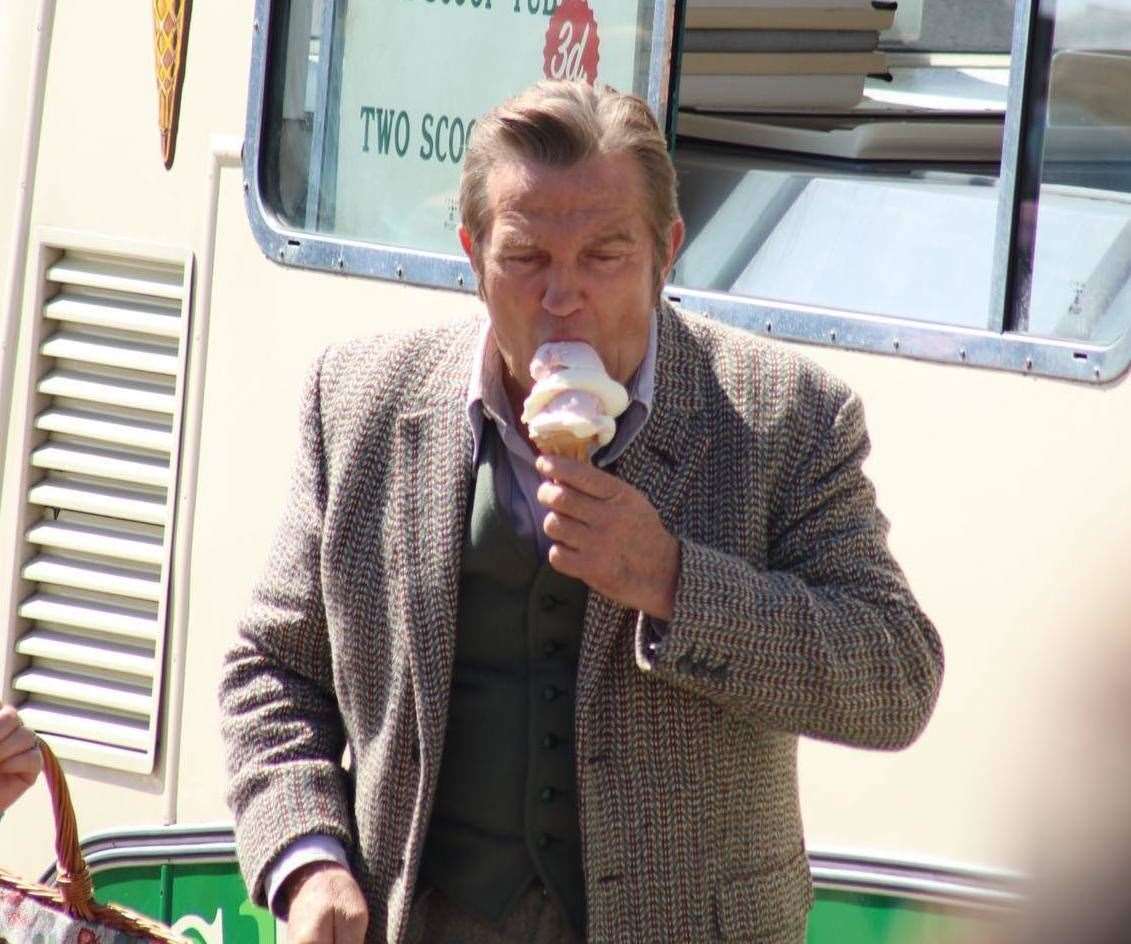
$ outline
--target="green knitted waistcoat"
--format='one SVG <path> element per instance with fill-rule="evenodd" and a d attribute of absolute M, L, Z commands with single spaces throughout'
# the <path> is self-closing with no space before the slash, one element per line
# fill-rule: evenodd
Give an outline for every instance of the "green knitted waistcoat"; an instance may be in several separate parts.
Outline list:
<path fill-rule="evenodd" d="M 447 730 L 435 802 L 421 862 L 421 876 L 461 906 L 496 921 L 505 916 L 536 875 L 554 895 L 579 933 L 585 932 L 585 899 L 577 805 L 573 733 L 577 668 L 587 587 L 539 562 L 533 542 L 520 540 L 497 501 L 493 470 L 505 458 L 492 422 L 487 422 L 475 483 L 462 564 L 457 635 Z"/>

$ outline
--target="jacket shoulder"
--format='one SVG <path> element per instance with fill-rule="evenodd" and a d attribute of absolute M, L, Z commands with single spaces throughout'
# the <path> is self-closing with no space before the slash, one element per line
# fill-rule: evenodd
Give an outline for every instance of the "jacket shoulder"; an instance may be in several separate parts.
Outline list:
<path fill-rule="evenodd" d="M 463 318 L 457 321 L 400 333 L 383 334 L 353 340 L 326 348 L 319 359 L 319 392 L 323 421 L 333 423 L 352 415 L 380 410 L 394 416 L 433 394 L 453 394 L 466 380 L 466 372 L 482 321 L 472 318 Z"/>
<path fill-rule="evenodd" d="M 796 423 L 819 414 L 834 414 L 854 395 L 847 383 L 809 357 L 784 342 L 758 336 L 746 330 L 679 310 L 678 315 L 701 352 L 723 395 L 736 407 L 757 411 L 763 424 L 772 418 Z"/>

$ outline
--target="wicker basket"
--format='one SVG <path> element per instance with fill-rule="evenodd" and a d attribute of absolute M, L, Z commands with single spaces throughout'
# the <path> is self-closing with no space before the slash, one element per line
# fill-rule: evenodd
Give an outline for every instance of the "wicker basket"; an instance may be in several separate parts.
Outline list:
<path fill-rule="evenodd" d="M 92 881 L 80 849 L 76 821 L 64 774 L 58 761 L 46 743 L 39 739 L 38 745 L 43 757 L 45 779 L 52 798 L 56 829 L 56 854 L 59 874 L 54 888 L 25 881 L 0 868 L 0 944 L 19 944 L 38 935 L 49 944 L 93 944 L 104 941 L 112 942 L 123 934 L 140 941 L 164 944 L 190 944 L 185 939 L 174 935 L 168 927 L 115 905 L 103 905 L 94 901 Z"/>

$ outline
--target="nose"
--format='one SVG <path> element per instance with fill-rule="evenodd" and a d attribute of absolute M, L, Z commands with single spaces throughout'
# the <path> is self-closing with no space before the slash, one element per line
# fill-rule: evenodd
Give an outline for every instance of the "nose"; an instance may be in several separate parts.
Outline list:
<path fill-rule="evenodd" d="M 558 317 L 567 317 L 576 312 L 581 305 L 582 291 L 578 274 L 572 265 L 564 264 L 555 264 L 548 269 L 546 284 L 542 299 L 542 305 L 547 312 Z"/>

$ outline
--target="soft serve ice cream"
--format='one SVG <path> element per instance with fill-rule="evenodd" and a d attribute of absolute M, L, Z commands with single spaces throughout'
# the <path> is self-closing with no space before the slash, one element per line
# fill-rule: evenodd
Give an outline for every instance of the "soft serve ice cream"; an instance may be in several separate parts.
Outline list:
<path fill-rule="evenodd" d="M 608 376 L 597 352 L 585 342 L 548 342 L 537 349 L 530 365 L 530 373 L 535 383 L 525 402 L 521 419 L 527 426 L 531 440 L 542 454 L 564 455 L 587 462 L 594 451 L 612 440 L 616 430 L 615 420 L 628 406 L 628 396 L 624 387 Z"/>

